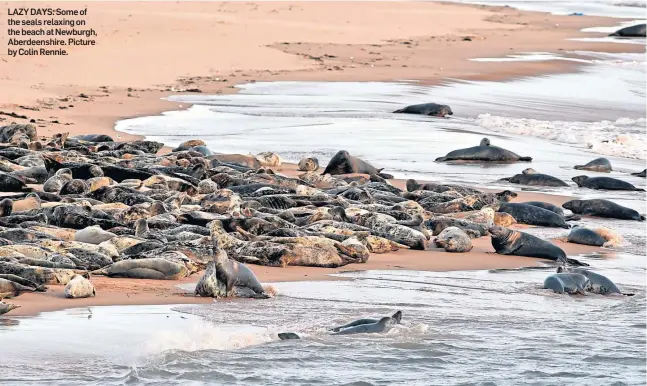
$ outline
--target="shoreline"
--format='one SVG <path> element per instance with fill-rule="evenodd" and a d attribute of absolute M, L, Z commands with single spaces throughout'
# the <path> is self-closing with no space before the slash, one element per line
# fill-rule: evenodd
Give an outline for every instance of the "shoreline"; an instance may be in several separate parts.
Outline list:
<path fill-rule="evenodd" d="M 246 18 L 258 11 L 264 15 L 251 22 L 256 29 L 249 52 L 243 59 L 220 60 L 210 51 L 186 73 L 170 68 L 139 80 L 148 70 L 147 64 L 166 60 L 165 54 L 144 49 L 141 55 L 154 54 L 145 63 L 128 69 L 124 80 L 104 76 L 99 72 L 108 70 L 102 62 L 109 53 L 101 51 L 98 58 L 91 61 L 92 51 L 76 52 L 93 68 L 95 78 L 85 84 L 69 84 L 74 78 L 63 60 L 52 64 L 50 70 L 62 73 L 60 83 L 28 84 L 29 70 L 48 65 L 28 63 L 23 71 L 16 62 L 0 61 L 0 71 L 13 76 L 0 80 L 0 84 L 15 101 L 0 100 L 0 111 L 27 115 L 28 119 L 15 119 L 0 115 L 0 124 L 27 123 L 29 119 L 39 119 L 39 135 L 50 135 L 57 132 L 110 134 L 118 141 L 139 139 L 143 137 L 115 131 L 115 121 L 142 116 L 148 116 L 190 107 L 187 103 L 179 104 L 162 98 L 183 93 L 174 89 L 200 89 L 203 94 L 226 94 L 239 92 L 235 86 L 255 81 L 395 81 L 399 79 L 413 79 L 422 84 L 432 85 L 450 79 L 503 81 L 523 77 L 579 71 L 586 64 L 562 61 L 520 62 L 474 62 L 466 59 L 482 57 L 498 57 L 525 51 L 542 51 L 557 53 L 570 51 L 643 52 L 644 46 L 596 42 L 570 41 L 565 38 L 604 36 L 598 33 L 582 32 L 583 27 L 616 25 L 628 19 L 559 16 L 541 12 L 519 11 L 512 8 L 449 3 L 377 3 L 364 15 L 366 20 L 356 19 L 349 23 L 360 30 L 358 37 L 347 31 L 342 23 L 326 26 L 333 28 L 332 36 L 323 36 L 324 30 L 305 32 L 304 42 L 282 41 L 300 27 L 293 18 L 320 16 L 332 23 L 339 12 L 351 12 L 361 6 L 356 3 L 328 5 L 332 9 L 319 16 L 325 6 L 317 3 L 277 3 L 257 4 L 255 10 L 248 9 L 250 4 L 162 4 L 166 11 L 181 10 L 182 18 L 199 11 L 223 13 L 224 26 L 231 33 L 236 33 Z M 472 252 L 458 255 L 438 251 L 402 251 L 372 256 L 366 264 L 354 264 L 334 269 L 307 267 L 276 268 L 249 265 L 262 282 L 318 280 L 339 280 L 329 274 L 352 270 L 407 269 L 437 271 L 506 268 L 539 265 L 540 260 L 513 256 L 485 255 L 492 251 L 488 237 L 474 241 L 475 248 Z M 87 306 L 210 303 L 214 300 L 182 295 L 177 285 L 198 281 L 199 273 L 180 281 L 160 281 L 93 277 L 99 295 L 93 298 L 66 300 L 62 294 L 63 286 L 52 286 L 45 294 L 24 294 L 11 302 L 22 305 L 7 317 L 35 316 L 42 312 Z M 126 5 L 120 10 L 110 4 L 96 3 L 89 8 L 97 14 L 106 9 L 108 15 L 96 20 L 109 26 L 111 18 L 131 12 L 149 24 L 135 25 L 130 37 L 167 20 L 168 15 L 147 12 L 148 4 Z M 170 45 L 183 43 L 187 39 L 198 39 L 197 46 L 208 46 L 210 26 L 199 21 L 195 31 L 181 31 L 180 36 L 148 34 L 125 48 L 129 55 L 146 45 L 147 38 L 171 39 Z M 388 19 L 388 11 L 398 11 L 407 18 L 419 13 L 405 28 L 385 27 L 385 31 L 367 33 L 367 25 Z M 539 199 L 558 204 L 566 197 L 540 193 L 520 192 L 519 200 Z M 557 242 L 570 255 L 604 251 L 603 249 Z M 447 17 L 439 26 L 429 26 L 428 12 L 439 12 Z M 262 27 L 267 20 L 270 28 L 278 29 L 277 36 L 264 37 Z M 243 42 L 238 38 L 219 55 L 232 54 Z M 456 28 L 457 17 L 466 18 L 475 28 Z M 211 71 L 211 59 L 232 71 Z M 300 7 L 299 15 L 290 15 L 286 7 Z M 217 36 L 215 44 L 224 44 L 225 38 Z M 438 58 L 438 63 L 428 64 L 429 57 Z M 276 23 L 282 21 L 291 22 L 280 28 Z M 113 35 L 126 35 L 125 28 Z M 180 67 L 181 61 L 167 65 Z M 279 172 L 291 173 L 290 167 Z M 134 82 L 132 88 L 123 82 Z M 275 12 L 279 17 L 268 19 Z"/>
<path fill-rule="evenodd" d="M 378 33 L 364 33 L 359 37 L 347 33 L 341 25 L 330 26 L 340 35 L 331 40 L 320 30 L 304 36 L 304 42 L 284 41 L 258 41 L 264 45 L 253 50 L 270 50 L 278 57 L 263 70 L 255 68 L 254 58 L 246 57 L 243 64 L 223 62 L 233 69 L 226 74 L 208 66 L 204 59 L 196 67 L 204 67 L 182 76 L 181 66 L 175 63 L 166 63 L 171 67 L 162 74 L 150 74 L 146 65 L 125 67 L 124 79 L 103 79 L 100 57 L 93 59 L 91 50 L 74 52 L 98 67 L 84 75 L 93 75 L 91 82 L 102 86 L 60 83 L 79 79 L 65 68 L 64 62 L 32 64 L 34 68 L 51 66 L 54 72 L 63 72 L 63 79 L 54 84 L 31 79 L 32 63 L 17 63 L 33 59 L 0 60 L 0 71 L 13 76 L 0 79 L 0 85 L 11 99 L 0 96 L 0 111 L 28 116 L 23 120 L 0 114 L 0 124 L 26 123 L 35 118 L 40 136 L 69 131 L 71 135 L 93 132 L 112 135 L 117 140 L 136 140 L 144 137 L 115 131 L 115 123 L 121 120 L 185 109 L 192 106 L 162 99 L 174 95 L 191 93 L 173 90 L 198 89 L 204 94 L 227 94 L 239 92 L 236 85 L 259 81 L 396 81 L 408 78 L 425 85 L 436 85 L 449 79 L 501 81 L 548 74 L 576 72 L 587 64 L 568 61 L 476 62 L 467 59 L 486 57 L 500 57 L 525 51 L 539 51 L 557 54 L 569 51 L 626 52 L 644 52 L 643 45 L 619 45 L 614 43 L 565 40 L 569 38 L 605 36 L 599 33 L 580 31 L 587 26 L 613 26 L 630 19 L 586 16 L 571 17 L 531 11 L 521 11 L 508 7 L 452 3 L 349 3 L 326 5 L 312 3 L 258 3 L 251 12 L 245 4 L 161 4 L 181 14 L 177 17 L 190 18 L 197 9 L 217 15 L 224 13 L 237 15 L 223 19 L 224 26 L 235 33 L 247 16 L 261 11 L 256 32 L 262 36 L 270 15 L 277 14 L 279 19 L 290 21 L 299 16 L 330 18 L 329 13 L 355 9 L 362 4 L 370 4 L 378 8 L 365 17 L 382 20 L 384 12 L 399 11 L 408 16 L 413 12 L 445 15 L 449 19 L 432 28 L 418 17 L 404 29 L 385 27 L 385 31 Z M 163 22 L 166 14 L 141 15 L 151 5 L 142 3 L 117 9 L 110 3 L 94 3 L 89 11 L 106 11 L 108 15 L 96 20 L 103 24 L 130 11 L 148 24 Z M 139 40 L 123 47 L 129 57 L 148 43 L 151 31 L 133 23 L 130 38 Z M 196 25 L 195 30 L 183 31 L 185 38 L 200 38 L 201 45 L 210 26 Z M 474 24 L 475 28 L 455 28 L 456 17 L 464 18 Z M 292 11 L 298 5 L 302 15 L 291 15 L 278 7 L 284 4 Z M 149 81 L 130 88 L 118 83 L 131 81 L 136 84 L 142 76 Z M 291 36 L 292 25 L 279 29 L 276 35 Z M 164 61 L 164 54 L 147 49 L 145 54 Z M 351 22 L 365 29 L 372 21 L 359 19 Z M 438 63 L 427 64 L 429 56 L 438 59 Z M 114 30 L 113 35 L 127 34 L 121 30 Z M 181 36 L 173 38 L 171 44 L 181 40 Z M 272 32 L 279 27 L 271 24 Z"/>

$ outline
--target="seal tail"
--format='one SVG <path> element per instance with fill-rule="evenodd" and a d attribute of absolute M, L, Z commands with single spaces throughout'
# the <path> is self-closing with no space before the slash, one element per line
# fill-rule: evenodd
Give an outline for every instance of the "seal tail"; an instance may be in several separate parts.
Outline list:
<path fill-rule="evenodd" d="M 287 340 L 296 339 L 300 339 L 300 338 L 297 334 L 293 333 L 279 333 L 278 336 L 281 340 Z"/>
<path fill-rule="evenodd" d="M 519 161 L 524 161 L 528 162 L 532 161 L 532 157 L 521 157 L 520 156 Z"/>
<path fill-rule="evenodd" d="M 627 296 L 633 296 L 636 294 L 632 293 L 621 293 L 622 295 Z"/>
<path fill-rule="evenodd" d="M 447 157 L 437 157 L 439 158 L 435 159 L 435 162 L 443 162 L 447 160 Z"/>

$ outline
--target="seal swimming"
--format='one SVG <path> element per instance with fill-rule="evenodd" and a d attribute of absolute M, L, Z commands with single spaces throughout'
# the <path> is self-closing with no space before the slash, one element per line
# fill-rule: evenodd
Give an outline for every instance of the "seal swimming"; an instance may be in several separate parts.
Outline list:
<path fill-rule="evenodd" d="M 632 296 L 635 294 L 629 293 L 622 293 L 613 281 L 602 275 L 585 268 L 569 267 L 557 267 L 557 273 L 574 273 L 581 274 L 587 277 L 588 281 L 584 286 L 584 291 L 604 295 L 609 294 L 621 294 L 627 296 Z"/>
<path fill-rule="evenodd" d="M 613 170 L 610 162 L 607 158 L 601 157 L 593 160 L 584 165 L 578 165 L 574 166 L 574 169 L 579 170 L 584 170 L 609 173 Z"/>
<path fill-rule="evenodd" d="M 351 322 L 344 325 L 331 328 L 330 330 L 334 332 L 338 332 L 343 329 L 360 325 L 367 324 L 371 324 L 378 323 L 380 319 L 365 318 L 359 319 Z M 391 316 L 393 324 L 401 324 L 402 313 L 401 311 L 397 311 Z"/>
<path fill-rule="evenodd" d="M 435 160 L 436 162 L 457 161 L 470 161 L 493 162 L 515 162 L 522 161 L 527 162 L 532 161 L 532 157 L 520 156 L 515 153 L 505 149 L 490 145 L 489 139 L 484 138 L 478 146 L 451 151 L 446 156 L 440 157 Z"/>
<path fill-rule="evenodd" d="M 571 294 L 578 294 L 585 295 L 585 287 L 589 281 L 587 277 L 579 273 L 558 273 L 548 276 L 545 280 L 543 286 L 544 289 L 550 289 L 557 293 L 562 294 L 566 293 Z"/>
<path fill-rule="evenodd" d="M 604 199 L 592 199 L 590 200 L 572 200 L 567 202 L 562 205 L 563 208 L 570 210 L 574 213 L 582 215 L 630 220 L 641 221 L 645 221 L 645 216 L 632 209 L 620 205 Z"/>
<path fill-rule="evenodd" d="M 440 117 L 444 117 L 447 115 L 454 115 L 450 107 L 446 105 L 442 105 L 434 103 L 426 103 L 422 104 L 411 105 L 406 107 L 395 111 L 392 113 L 400 113 L 413 114 L 433 116 Z"/>
<path fill-rule="evenodd" d="M 551 260 L 562 263 L 569 263 L 575 265 L 589 265 L 577 260 L 568 258 L 563 250 L 555 245 L 549 242 L 532 235 L 498 226 L 488 228 L 491 235 L 491 243 L 497 254 L 522 256 L 540 258 Z"/>
<path fill-rule="evenodd" d="M 646 190 L 641 188 L 637 188 L 633 185 L 627 182 L 613 178 L 609 177 L 590 177 L 583 175 L 571 178 L 579 186 L 577 187 L 582 187 L 599 190 L 617 190 L 640 191 L 644 192 Z"/>
<path fill-rule="evenodd" d="M 377 333 L 385 330 L 395 324 L 401 324 L 402 312 L 397 310 L 392 316 L 383 317 L 379 319 L 365 318 L 356 320 L 344 325 L 331 328 L 332 334 L 330 335 L 345 335 L 363 333 Z M 289 333 L 279 333 L 278 336 L 281 340 L 285 340 L 300 339 L 300 336 L 295 333 L 287 332 Z"/>

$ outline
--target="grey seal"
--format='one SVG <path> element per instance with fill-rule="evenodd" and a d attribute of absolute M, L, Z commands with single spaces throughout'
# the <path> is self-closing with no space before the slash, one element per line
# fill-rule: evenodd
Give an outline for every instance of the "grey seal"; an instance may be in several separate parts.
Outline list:
<path fill-rule="evenodd" d="M 577 187 L 582 187 L 599 190 L 617 190 L 640 191 L 646 191 L 641 188 L 637 188 L 633 185 L 627 182 L 613 178 L 609 177 L 590 177 L 583 175 L 571 178 L 579 186 Z"/>
<path fill-rule="evenodd" d="M 469 252 L 473 248 L 470 237 L 462 230 L 457 227 L 447 227 L 438 235 L 434 241 L 434 244 L 439 247 L 444 248 L 448 252 Z"/>
<path fill-rule="evenodd" d="M 646 25 L 644 22 L 643 24 L 639 24 L 627 27 L 622 28 L 611 34 L 608 36 L 627 37 L 646 37 Z"/>
<path fill-rule="evenodd" d="M 574 259 L 567 258 L 565 252 L 560 248 L 549 242 L 532 235 L 498 226 L 488 228 L 491 235 L 491 243 L 497 254 L 522 256 L 540 258 L 551 260 L 562 263 L 569 263 L 575 265 L 589 265 Z"/>
<path fill-rule="evenodd" d="M 332 157 L 324 171 L 320 174 L 324 175 L 327 174 L 333 175 L 359 173 L 373 175 L 380 175 L 380 172 L 384 169 L 377 169 L 372 165 L 356 157 L 352 156 L 346 150 L 340 150 Z"/>
<path fill-rule="evenodd" d="M 591 229 L 585 227 L 579 226 L 575 226 L 570 232 L 567 238 L 568 242 L 585 245 L 597 246 L 601 247 L 606 243 L 606 239 Z"/>
<path fill-rule="evenodd" d="M 58 170 L 57 170 L 55 174 L 46 181 L 43 186 L 43 191 L 51 193 L 58 193 L 64 185 L 68 182 L 72 181 L 72 171 L 68 168 L 63 168 Z"/>
<path fill-rule="evenodd" d="M 498 211 L 507 213 L 513 216 L 518 223 L 541 226 L 552 227 L 559 227 L 567 229 L 571 228 L 566 222 L 563 217 L 553 212 L 536 206 L 520 203 L 502 203 L 500 206 Z"/>
<path fill-rule="evenodd" d="M 185 265 L 181 263 L 168 260 L 161 258 L 143 258 L 145 259 L 127 260 L 118 261 L 109 266 L 99 270 L 92 271 L 92 274 L 114 277 L 141 279 L 172 280 L 176 280 L 188 276 L 189 272 Z"/>
<path fill-rule="evenodd" d="M 0 315 L 2 315 L 9 312 L 14 309 L 21 307 L 21 306 L 9 303 L 7 303 L 0 301 Z"/>
<path fill-rule="evenodd" d="M 14 297 L 19 295 L 25 292 L 32 292 L 36 291 L 36 287 L 30 287 L 8 279 L 0 278 L 0 293 L 8 293 Z"/>
<path fill-rule="evenodd" d="M 641 172 L 631 173 L 632 176 L 640 177 L 644 178 L 647 177 L 647 169 L 645 169 Z"/>
<path fill-rule="evenodd" d="M 366 318 L 362 318 L 364 319 L 359 319 L 351 322 L 344 325 L 335 327 L 330 330 L 334 332 L 338 332 L 343 329 L 360 325 L 367 324 L 371 324 L 378 323 L 380 319 Z M 402 313 L 401 311 L 396 311 L 391 317 L 393 324 L 401 324 Z"/>
<path fill-rule="evenodd" d="M 556 293 L 562 294 L 566 293 L 571 294 L 580 294 L 585 295 L 585 287 L 589 281 L 587 277 L 579 273 L 558 273 L 549 276 L 545 279 L 543 287 L 545 289 L 551 289 Z"/>
<path fill-rule="evenodd" d="M 298 170 L 301 171 L 315 171 L 319 169 L 319 162 L 317 158 L 313 157 L 308 157 L 300 160 L 298 164 Z"/>
<path fill-rule="evenodd" d="M 641 221 L 645 221 L 645 216 L 632 209 L 620 205 L 604 199 L 592 199 L 590 200 L 572 200 L 567 202 L 562 205 L 563 208 L 570 210 L 574 213 L 582 215 L 630 220 Z"/>
<path fill-rule="evenodd" d="M 557 273 L 576 273 L 584 275 L 589 279 L 588 283 L 584 287 L 584 291 L 594 293 L 605 295 L 615 293 L 627 296 L 632 296 L 635 294 L 627 293 L 622 293 L 618 287 L 608 278 L 602 275 L 585 268 L 569 267 L 557 267 Z"/>
<path fill-rule="evenodd" d="M 584 165 L 578 165 L 574 166 L 574 169 L 581 170 L 585 170 L 599 172 L 610 172 L 613 170 L 610 162 L 607 158 L 601 157 L 593 160 L 589 162 Z"/>
<path fill-rule="evenodd" d="M 345 335 L 367 333 L 379 333 L 384 332 L 389 330 L 392 325 L 393 321 L 392 317 L 382 317 L 379 321 L 375 323 L 365 324 L 361 324 L 351 327 L 343 329 L 338 332 L 333 333 L 330 335 Z"/>
<path fill-rule="evenodd" d="M 80 275 L 76 275 L 68 282 L 64 289 L 64 294 L 66 298 L 83 298 L 92 297 L 96 295 L 96 291 L 92 283 L 87 279 Z"/>
<path fill-rule="evenodd" d="M 524 170 L 521 174 L 517 174 L 511 177 L 502 179 L 499 181 L 506 181 L 511 183 L 532 186 L 564 187 L 569 185 L 560 179 L 546 174 L 538 173 L 532 168 L 529 168 Z"/>
<path fill-rule="evenodd" d="M 422 104 L 411 105 L 406 107 L 395 111 L 392 113 L 400 113 L 413 114 L 443 117 L 447 115 L 454 115 L 451 109 L 448 105 L 444 105 L 433 103 L 426 103 Z"/>
<path fill-rule="evenodd" d="M 435 162 L 458 161 L 470 161 L 493 162 L 503 162 L 532 161 L 532 157 L 520 156 L 515 153 L 505 149 L 489 145 L 489 140 L 485 137 L 479 146 L 455 150 L 450 152 L 445 156 L 437 158 Z M 488 145 L 483 145 L 484 143 L 488 143 Z"/>

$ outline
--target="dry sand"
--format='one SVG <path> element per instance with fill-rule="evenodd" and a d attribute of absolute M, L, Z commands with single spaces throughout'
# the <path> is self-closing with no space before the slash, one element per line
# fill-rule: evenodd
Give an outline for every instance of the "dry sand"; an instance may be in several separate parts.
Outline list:
<path fill-rule="evenodd" d="M 572 50 L 591 51 L 645 50 L 640 46 L 570 41 L 566 38 L 600 36 L 579 32 L 583 27 L 616 25 L 620 20 L 591 17 L 557 16 L 508 8 L 425 2 L 185 2 L 89 2 L 38 3 L 39 7 L 88 8 L 87 26 L 98 30 L 97 46 L 71 49 L 69 57 L 7 57 L 6 35 L 0 33 L 0 112 L 27 116 L 26 120 L 0 113 L 0 125 L 36 120 L 41 135 L 63 132 L 79 133 L 107 133 L 126 139 L 135 137 L 114 132 L 114 122 L 120 119 L 187 107 L 160 99 L 181 90 L 197 88 L 205 93 L 231 93 L 235 84 L 265 80 L 355 81 L 413 79 L 432 84 L 447 78 L 498 80 L 544 73 L 574 71 L 577 64 L 565 61 L 500 63 L 472 62 L 468 58 L 493 57 L 524 51 L 560 52 Z M 351 270 L 384 269 L 446 270 L 510 268 L 539 264 L 536 259 L 494 254 L 488 237 L 475 240 L 473 252 L 463 254 L 450 254 L 440 250 L 399 252 L 371 256 L 367 264 L 355 264 L 336 269 L 298 267 L 276 268 L 251 266 L 261 281 L 330 280 L 327 274 Z M 17 316 L 72 307 L 99 305 L 202 303 L 213 300 L 183 296 L 176 284 L 197 281 L 199 274 L 180 281 L 129 280 L 92 277 L 98 293 L 94 298 L 69 300 L 63 298 L 63 286 L 50 286 L 49 292 L 23 295 L 11 301 L 22 306 L 9 315 Z M 560 205 L 567 197 L 522 192 L 517 200 L 541 200 Z M 0 31 L 6 30 L 6 13 L 8 8 L 34 5 L 26 2 L 11 2 L 0 7 Z M 570 255 L 597 251 L 601 249 L 557 242 Z M 284 167 L 286 174 L 294 172 L 293 165 Z"/>

